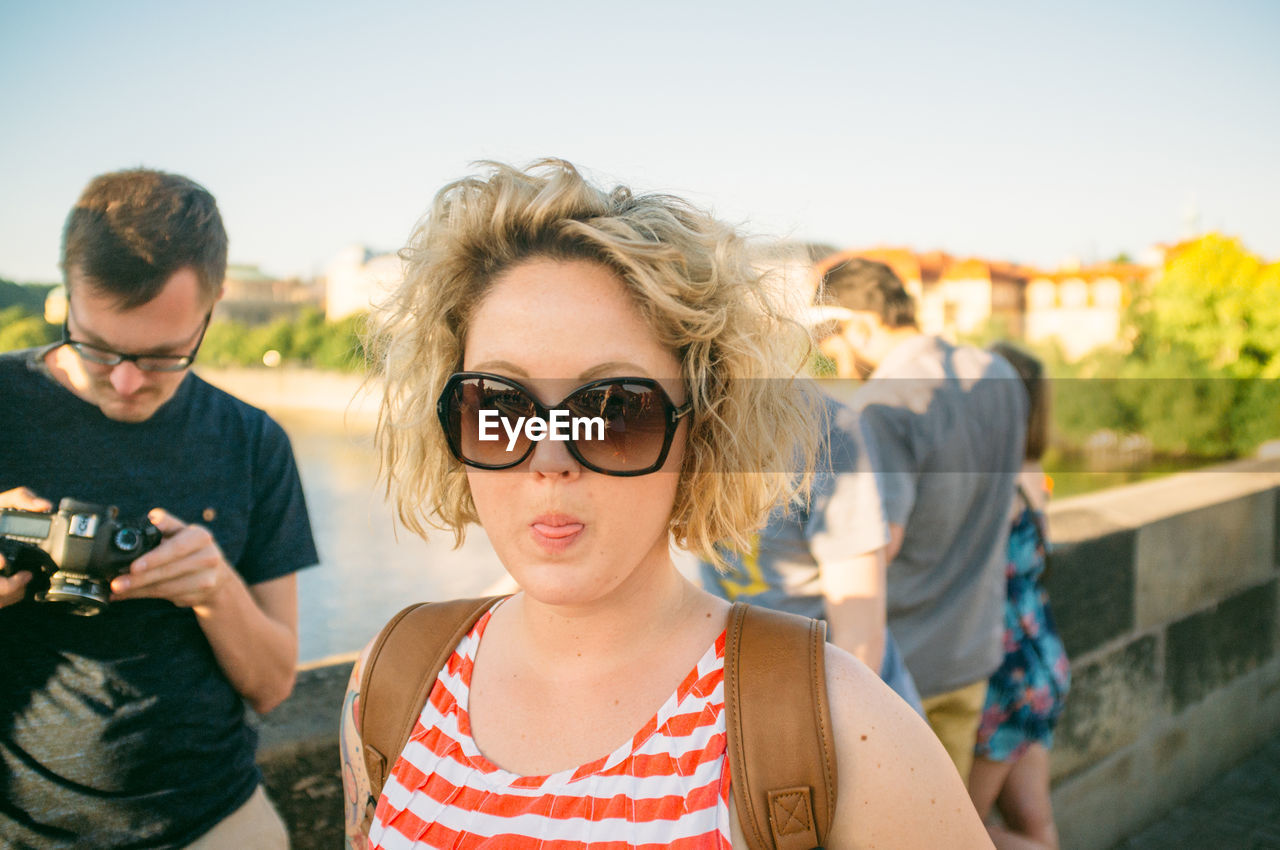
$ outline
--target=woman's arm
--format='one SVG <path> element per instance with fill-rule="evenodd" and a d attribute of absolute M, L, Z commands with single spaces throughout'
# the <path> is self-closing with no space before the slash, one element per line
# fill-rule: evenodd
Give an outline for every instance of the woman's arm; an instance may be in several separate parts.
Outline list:
<path fill-rule="evenodd" d="M 366 646 L 355 663 L 343 702 L 340 724 L 340 751 L 344 793 L 345 845 L 348 850 L 367 850 L 369 844 L 367 834 L 361 829 L 363 817 L 368 804 L 371 791 L 366 769 L 362 744 L 356 720 L 361 697 L 363 672 L 370 647 Z"/>
<path fill-rule="evenodd" d="M 840 649 L 826 645 L 826 675 L 838 764 L 838 790 L 835 824 L 827 844 L 830 849 L 890 847 L 902 850 L 945 848 L 992 848 L 991 841 L 951 760 L 927 724 L 869 670 Z"/>

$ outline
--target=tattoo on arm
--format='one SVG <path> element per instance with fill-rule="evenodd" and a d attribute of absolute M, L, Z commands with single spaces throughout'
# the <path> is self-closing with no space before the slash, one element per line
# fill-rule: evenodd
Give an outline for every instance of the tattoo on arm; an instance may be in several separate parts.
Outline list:
<path fill-rule="evenodd" d="M 354 666 L 343 704 L 340 729 L 340 748 L 344 794 L 345 845 L 348 850 L 366 850 L 369 846 L 368 836 L 361 829 L 363 815 L 370 796 L 370 785 L 365 766 L 362 743 L 356 721 L 359 709 L 362 669 L 366 657 L 363 652 Z"/>

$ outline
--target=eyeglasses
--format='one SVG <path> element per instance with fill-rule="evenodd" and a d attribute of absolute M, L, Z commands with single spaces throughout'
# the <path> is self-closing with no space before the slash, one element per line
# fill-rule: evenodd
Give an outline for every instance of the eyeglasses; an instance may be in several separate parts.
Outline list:
<path fill-rule="evenodd" d="M 544 406 L 529 390 L 509 378 L 478 372 L 457 372 L 449 378 L 437 402 L 437 413 L 452 454 L 462 463 L 480 469 L 498 470 L 517 466 L 530 455 L 538 439 L 563 441 L 571 455 L 587 469 L 611 476 L 637 476 L 654 472 L 664 464 L 680 419 L 692 410 L 691 404 L 676 408 L 657 381 L 646 378 L 609 378 L 591 382 L 576 389 L 557 405 Z"/>
<path fill-rule="evenodd" d="M 195 344 L 191 351 L 184 355 L 128 354 L 70 339 L 69 334 L 68 320 L 64 320 L 62 344 L 70 346 L 84 359 L 95 364 L 114 367 L 125 361 L 131 362 L 140 370 L 148 372 L 174 372 L 181 371 L 190 367 L 199 350 L 211 319 L 212 310 L 205 317 Z"/>

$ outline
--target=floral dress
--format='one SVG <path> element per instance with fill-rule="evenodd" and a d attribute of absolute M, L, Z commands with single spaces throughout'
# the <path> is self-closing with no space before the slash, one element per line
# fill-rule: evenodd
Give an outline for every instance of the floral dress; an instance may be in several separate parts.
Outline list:
<path fill-rule="evenodd" d="M 1046 564 L 1045 515 L 1033 508 L 1020 487 L 1019 492 L 1023 507 L 1013 522 L 1009 538 L 1007 571 L 1008 593 L 1005 610 L 1004 661 L 990 679 L 974 754 L 993 761 L 1017 760 L 1030 744 L 1038 742 L 1048 748 L 1070 684 L 1069 663 L 1051 612 L 1042 579 Z"/>

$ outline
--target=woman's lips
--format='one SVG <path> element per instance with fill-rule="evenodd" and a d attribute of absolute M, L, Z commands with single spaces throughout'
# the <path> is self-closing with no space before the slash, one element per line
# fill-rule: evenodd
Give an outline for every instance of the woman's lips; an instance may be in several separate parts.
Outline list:
<path fill-rule="evenodd" d="M 543 516 L 534 520 L 530 526 L 534 540 L 542 547 L 553 552 L 559 552 L 571 545 L 584 529 L 584 524 L 570 517 L 558 516 Z"/>

